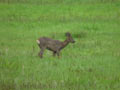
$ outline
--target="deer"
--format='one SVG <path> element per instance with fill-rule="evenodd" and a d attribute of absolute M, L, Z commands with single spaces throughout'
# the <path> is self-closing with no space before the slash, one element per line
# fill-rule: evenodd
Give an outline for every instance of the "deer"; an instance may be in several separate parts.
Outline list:
<path fill-rule="evenodd" d="M 43 54 L 45 50 L 45 49 L 49 50 L 53 52 L 53 56 L 54 56 L 58 55 L 56 56 L 60 57 L 60 51 L 64 48 L 70 43 L 75 43 L 75 41 L 72 37 L 72 35 L 68 32 L 64 34 L 66 35 L 66 40 L 62 41 L 51 39 L 53 38 L 44 37 L 40 37 L 40 38 L 36 40 L 38 45 L 40 49 L 40 53 L 39 51 L 38 56 L 40 56 L 40 58 L 43 58 Z"/>

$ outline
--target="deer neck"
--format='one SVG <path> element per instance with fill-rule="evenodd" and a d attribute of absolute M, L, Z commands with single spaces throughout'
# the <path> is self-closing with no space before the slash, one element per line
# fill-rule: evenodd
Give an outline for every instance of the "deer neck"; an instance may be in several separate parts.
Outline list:
<path fill-rule="evenodd" d="M 67 38 L 64 42 L 63 40 L 62 47 L 62 48 L 66 47 L 69 43 L 69 40 Z"/>

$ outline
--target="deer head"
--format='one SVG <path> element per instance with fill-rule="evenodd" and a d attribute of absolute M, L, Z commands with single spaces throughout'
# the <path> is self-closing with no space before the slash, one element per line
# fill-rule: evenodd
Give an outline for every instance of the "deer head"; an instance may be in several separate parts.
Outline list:
<path fill-rule="evenodd" d="M 75 40 L 74 40 L 69 32 L 68 32 L 64 35 L 66 35 L 68 41 L 72 43 L 75 43 Z"/>

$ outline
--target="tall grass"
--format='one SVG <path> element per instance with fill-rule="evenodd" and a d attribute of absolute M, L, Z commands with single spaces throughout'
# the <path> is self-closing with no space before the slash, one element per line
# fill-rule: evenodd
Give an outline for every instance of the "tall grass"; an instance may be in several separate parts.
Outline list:
<path fill-rule="evenodd" d="M 0 89 L 3 90 L 120 90 L 120 73 L 119 69 L 120 67 L 120 45 L 119 47 L 120 42 L 119 37 L 120 39 L 120 19 L 119 14 L 120 4 L 117 0 L 104 3 L 99 3 L 99 1 L 91 0 L 84 0 L 86 1 L 78 0 L 75 1 L 71 0 L 54 0 L 50 1 L 46 0 L 34 0 L 30 0 L 23 3 L 22 1 L 15 3 L 11 0 L 10 4 L 4 3 L 0 3 Z M 71 44 L 67 47 L 61 52 L 61 58 L 53 57 L 51 52 L 46 50 L 44 54 L 44 58 L 40 59 L 37 55 L 39 48 L 36 43 L 36 39 L 37 39 L 41 36 L 45 36 L 53 38 L 59 40 L 63 41 L 65 39 L 64 32 L 71 32 L 76 42 L 75 44 Z M 44 4 L 40 5 L 41 1 Z M 80 3 L 84 1 L 86 3 Z"/>
<path fill-rule="evenodd" d="M 50 0 L 52 1 L 48 0 L 0 0 L 0 2 L 5 3 L 9 3 L 7 4 L 12 3 L 22 3 L 35 4 L 44 4 L 42 5 L 49 4 L 66 4 L 79 3 L 94 3 L 92 4 L 97 3 L 105 3 L 112 2 L 110 3 L 114 2 L 118 2 L 120 0 Z"/>

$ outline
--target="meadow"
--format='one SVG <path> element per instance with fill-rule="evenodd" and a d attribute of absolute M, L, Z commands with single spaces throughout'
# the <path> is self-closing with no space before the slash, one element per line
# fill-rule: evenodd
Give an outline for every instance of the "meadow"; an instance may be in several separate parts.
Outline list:
<path fill-rule="evenodd" d="M 0 90 L 120 90 L 120 0 L 50 0 L 17 0 L 0 0 Z M 77 43 L 70 44 L 65 48 L 61 51 L 61 58 L 53 57 L 51 52 L 47 50 L 45 51 L 43 59 L 39 59 L 38 53 L 40 50 L 36 42 L 37 39 L 42 36 L 46 36 L 54 39 L 63 41 L 66 39 L 65 34 L 66 32 L 70 32 Z"/>

